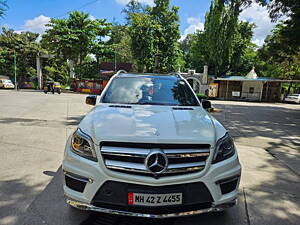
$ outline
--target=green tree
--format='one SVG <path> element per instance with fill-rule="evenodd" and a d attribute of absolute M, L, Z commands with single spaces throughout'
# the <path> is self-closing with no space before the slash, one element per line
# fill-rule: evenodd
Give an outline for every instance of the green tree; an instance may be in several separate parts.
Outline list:
<path fill-rule="evenodd" d="M 201 71 L 203 70 L 203 66 L 206 65 L 204 57 L 205 53 L 205 49 L 206 45 L 204 37 L 203 31 L 197 31 L 196 33 L 187 35 L 187 36 L 181 43 L 181 48 L 183 52 L 184 56 L 184 63 L 185 61 L 184 69 L 186 70 L 190 69 L 194 69 L 197 71 Z"/>
<path fill-rule="evenodd" d="M 126 25 L 127 23 L 127 25 L 131 23 L 131 16 L 134 14 L 142 14 L 146 13 L 147 9 L 148 8 L 137 0 L 130 0 L 122 11 L 125 15 Z"/>
<path fill-rule="evenodd" d="M 170 0 L 154 0 L 155 5 L 153 8 L 149 9 L 152 21 L 158 25 L 154 31 L 155 42 L 154 43 L 155 52 L 160 55 L 160 68 L 161 72 L 165 72 L 176 71 L 178 67 L 183 65 L 182 54 L 180 47 L 180 43 L 178 41 L 180 37 L 179 24 L 178 7 L 174 6 L 170 9 Z"/>
<path fill-rule="evenodd" d="M 206 18 L 204 30 L 204 39 L 207 45 L 205 53 L 205 58 L 207 62 L 211 72 L 219 76 L 226 74 L 230 70 L 230 66 L 233 55 L 234 47 L 234 43 L 235 37 L 238 31 L 238 24 L 239 26 L 238 18 L 240 11 L 241 4 L 240 0 L 234 1 L 227 5 L 225 5 L 223 0 L 216 0 L 211 4 L 210 11 L 206 14 Z"/>
<path fill-rule="evenodd" d="M 112 25 L 112 27 L 110 37 L 111 38 L 107 41 L 107 45 L 108 45 L 110 50 L 109 54 L 107 54 L 106 60 L 112 62 L 116 60 L 117 64 L 118 62 L 131 63 L 129 62 L 134 63 L 134 61 L 131 50 L 131 38 L 129 28 L 128 26 L 116 23 Z"/>
<path fill-rule="evenodd" d="M 236 75 L 244 75 L 248 73 L 252 68 L 255 64 L 256 54 L 256 50 L 257 46 L 256 45 L 252 43 L 253 31 L 255 25 L 251 23 L 242 21 L 239 21 L 238 24 L 236 32 L 234 36 L 233 42 L 232 55 L 230 62 L 230 73 Z"/>
<path fill-rule="evenodd" d="M 142 72 L 147 71 L 153 71 L 155 50 L 154 46 L 156 41 L 156 37 L 154 35 L 154 30 L 159 29 L 159 25 L 155 23 L 151 20 L 151 16 L 146 14 L 131 14 L 131 25 L 129 29 L 131 38 L 131 42 L 132 54 L 138 65 L 138 71 Z"/>
<path fill-rule="evenodd" d="M 93 20 L 89 18 L 89 14 L 84 13 L 76 11 L 70 13 L 68 18 L 64 19 L 51 19 L 49 24 L 47 25 L 49 28 L 43 36 L 41 42 L 43 46 L 58 57 L 66 61 L 67 59 L 75 61 L 76 70 L 79 72 L 79 76 L 82 76 L 81 71 L 81 67 L 84 60 L 87 55 L 92 52 L 97 55 L 97 59 L 101 57 L 103 53 L 104 43 L 102 40 L 102 38 L 109 34 L 110 28 L 109 24 L 105 20 L 101 19 L 97 19 Z"/>
<path fill-rule="evenodd" d="M 253 2 L 258 2 L 262 4 L 263 5 L 267 5 L 269 12 L 270 17 L 274 23 L 274 21 L 276 21 L 284 16 L 286 16 L 288 19 L 285 20 L 284 24 L 286 25 L 281 31 L 282 36 L 285 40 L 286 44 L 290 45 L 296 48 L 300 46 L 300 37 L 299 39 L 300 33 L 300 1 L 298 0 L 242 0 L 243 5 L 249 5 Z"/>
<path fill-rule="evenodd" d="M 284 22 L 277 25 L 276 26 L 271 35 L 267 36 L 265 43 L 258 51 L 258 56 L 261 63 L 258 68 L 260 72 L 267 76 L 271 76 L 284 79 L 300 79 L 300 47 L 296 47 L 286 44 L 285 40 L 285 36 L 282 35 L 282 31 L 287 27 Z"/>
<path fill-rule="evenodd" d="M 36 41 L 39 35 L 34 33 L 28 32 L 17 33 L 12 30 L 8 30 L 2 27 L 2 32 L 0 35 L 0 74 L 11 76 L 14 74 L 14 53 L 17 57 L 17 73 L 18 77 L 29 77 L 36 76 L 36 57 L 38 52 L 42 51 L 41 47 Z"/>
<path fill-rule="evenodd" d="M 4 13 L 4 12 L 7 8 L 8 6 L 7 5 L 7 1 L 5 0 L 0 0 L 0 18 L 3 17 Z"/>
<path fill-rule="evenodd" d="M 130 33 L 132 44 L 132 55 L 138 64 L 139 70 L 151 72 L 155 69 L 155 65 L 156 57 L 159 57 L 159 68 L 160 72 L 168 72 L 176 70 L 178 66 L 184 64 L 182 52 L 180 48 L 180 44 L 178 41 L 180 37 L 179 26 L 178 7 L 173 6 L 171 9 L 169 0 L 154 0 L 155 6 L 153 7 L 149 7 L 143 12 L 133 12 L 129 14 L 130 18 Z"/>

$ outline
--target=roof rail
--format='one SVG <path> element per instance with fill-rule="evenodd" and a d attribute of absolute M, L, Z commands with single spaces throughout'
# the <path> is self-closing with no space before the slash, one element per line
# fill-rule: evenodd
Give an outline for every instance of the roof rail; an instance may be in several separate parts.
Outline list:
<path fill-rule="evenodd" d="M 117 76 L 122 73 L 126 73 L 128 72 L 124 70 L 120 70 L 116 73 L 116 77 Z"/>
<path fill-rule="evenodd" d="M 172 73 L 168 73 L 168 75 L 176 75 L 180 77 L 181 77 L 181 73 L 179 72 L 170 72 Z"/>

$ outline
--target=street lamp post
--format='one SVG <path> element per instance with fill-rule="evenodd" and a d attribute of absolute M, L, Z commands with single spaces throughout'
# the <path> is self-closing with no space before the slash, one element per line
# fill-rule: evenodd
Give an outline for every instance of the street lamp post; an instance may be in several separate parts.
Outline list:
<path fill-rule="evenodd" d="M 14 72 L 15 86 L 15 90 L 17 90 L 17 69 L 16 60 L 17 60 L 16 57 L 17 59 L 16 52 L 14 49 Z"/>

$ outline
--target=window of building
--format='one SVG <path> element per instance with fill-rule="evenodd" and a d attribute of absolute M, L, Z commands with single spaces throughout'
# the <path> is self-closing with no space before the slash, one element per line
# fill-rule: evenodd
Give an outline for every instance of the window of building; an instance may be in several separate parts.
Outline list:
<path fill-rule="evenodd" d="M 254 87 L 250 87 L 249 89 L 249 93 L 252 94 L 254 93 Z"/>

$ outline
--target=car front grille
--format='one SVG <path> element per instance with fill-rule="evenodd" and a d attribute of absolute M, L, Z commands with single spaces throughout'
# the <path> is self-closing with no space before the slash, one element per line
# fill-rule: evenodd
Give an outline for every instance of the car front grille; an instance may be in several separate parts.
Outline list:
<path fill-rule="evenodd" d="M 104 163 L 107 168 L 113 170 L 126 173 L 136 174 L 159 177 L 189 173 L 198 172 L 204 169 L 206 164 L 206 161 L 210 154 L 210 145 L 206 144 L 162 144 L 140 143 L 109 142 L 100 142 L 100 149 Z M 158 149 L 166 155 L 168 160 L 168 167 L 162 174 L 154 174 L 146 168 L 145 161 L 152 149 Z"/>

